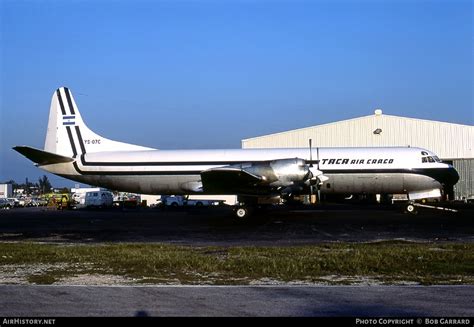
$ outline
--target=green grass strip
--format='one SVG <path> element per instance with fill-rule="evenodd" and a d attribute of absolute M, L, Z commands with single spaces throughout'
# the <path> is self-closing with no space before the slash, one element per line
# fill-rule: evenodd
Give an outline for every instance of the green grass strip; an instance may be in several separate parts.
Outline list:
<path fill-rule="evenodd" d="M 247 284 L 265 280 L 273 280 L 281 282 L 348 284 L 358 279 L 366 278 L 385 284 L 412 282 L 422 284 L 474 284 L 474 244 L 467 243 L 461 244 L 457 243 L 437 244 L 398 242 L 382 242 L 378 243 L 336 243 L 317 245 L 282 247 L 198 247 L 157 244 L 141 244 L 131 243 L 96 245 L 64 245 L 29 243 L 0 243 L 0 284 L 2 271 L 9 267 L 29 267 L 42 266 L 46 268 L 27 273 L 27 281 L 38 284 L 50 284 L 71 277 L 92 274 L 121 276 L 137 283 L 224 284 Z"/>

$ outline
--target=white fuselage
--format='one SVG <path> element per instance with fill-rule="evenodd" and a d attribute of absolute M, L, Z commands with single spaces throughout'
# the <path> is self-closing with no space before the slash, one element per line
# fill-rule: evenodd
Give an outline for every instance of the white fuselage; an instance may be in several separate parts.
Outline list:
<path fill-rule="evenodd" d="M 93 185 L 105 187 L 112 189 L 147 194 L 190 194 L 203 192 L 199 187 L 201 180 L 201 172 L 213 168 L 239 164 L 251 163 L 290 158 L 298 158 L 310 161 L 309 149 L 300 149 L 264 149 L 200 150 L 159 150 L 86 153 L 78 156 L 74 162 L 42 166 L 43 169 L 70 179 Z M 321 192 L 350 194 L 355 193 L 407 193 L 442 188 L 443 180 L 449 181 L 455 171 L 450 165 L 437 161 L 422 160 L 423 157 L 437 158 L 435 154 L 423 149 L 406 147 L 384 147 L 382 148 L 312 148 L 312 159 L 315 167 L 323 172 L 327 178 L 321 186 Z"/>

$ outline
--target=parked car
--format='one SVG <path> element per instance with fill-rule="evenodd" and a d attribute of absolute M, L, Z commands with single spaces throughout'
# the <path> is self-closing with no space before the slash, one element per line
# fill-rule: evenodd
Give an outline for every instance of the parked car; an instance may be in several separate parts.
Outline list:
<path fill-rule="evenodd" d="M 196 207 L 207 206 L 218 205 L 223 202 L 223 200 L 205 199 L 188 199 L 187 197 L 183 196 L 162 196 L 161 198 L 161 202 L 166 206 L 178 207 L 179 206 L 198 206 Z"/>
<path fill-rule="evenodd" d="M 467 197 L 464 199 L 465 204 L 466 203 L 474 203 L 474 195 L 471 195 Z"/>
<path fill-rule="evenodd" d="M 8 200 L 4 198 L 0 198 L 0 209 L 3 209 L 8 210 L 12 208 L 13 206 Z"/>
<path fill-rule="evenodd" d="M 7 198 L 6 200 L 10 203 L 12 207 L 21 207 L 20 202 L 21 201 L 16 198 Z M 24 204 L 24 201 L 23 202 Z"/>

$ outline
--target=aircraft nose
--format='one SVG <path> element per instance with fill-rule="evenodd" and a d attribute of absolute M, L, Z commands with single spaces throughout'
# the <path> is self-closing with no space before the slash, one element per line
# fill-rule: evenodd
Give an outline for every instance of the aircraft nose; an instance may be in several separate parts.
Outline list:
<path fill-rule="evenodd" d="M 445 174 L 444 174 L 441 182 L 446 185 L 450 185 L 450 186 L 454 185 L 458 182 L 459 178 L 459 174 L 458 173 L 454 167 L 450 166 L 450 167 L 446 169 Z"/>

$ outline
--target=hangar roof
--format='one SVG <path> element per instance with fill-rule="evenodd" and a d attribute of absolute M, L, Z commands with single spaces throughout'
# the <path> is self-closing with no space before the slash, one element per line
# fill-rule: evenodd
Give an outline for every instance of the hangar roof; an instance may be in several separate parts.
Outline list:
<path fill-rule="evenodd" d="M 474 158 L 474 126 L 388 115 L 383 114 L 377 109 L 376 114 L 288 131 L 271 134 L 242 140 L 242 148 L 277 148 L 308 147 L 308 140 L 312 139 L 313 147 L 350 147 L 383 146 L 409 146 L 426 148 L 436 153 L 441 159 Z"/>

